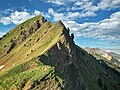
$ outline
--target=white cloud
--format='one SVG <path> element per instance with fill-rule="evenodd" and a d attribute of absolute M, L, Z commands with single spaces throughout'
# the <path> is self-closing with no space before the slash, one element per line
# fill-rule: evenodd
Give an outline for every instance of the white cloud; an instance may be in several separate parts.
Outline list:
<path fill-rule="evenodd" d="M 70 18 L 74 18 L 79 17 L 80 13 L 78 12 L 73 12 L 75 13 L 71 12 L 68 12 L 68 17 Z"/>
<path fill-rule="evenodd" d="M 69 6 L 68 4 L 67 11 L 66 13 L 59 13 L 55 11 L 51 8 L 49 8 L 48 13 L 52 15 L 54 17 L 55 21 L 58 20 L 62 19 L 63 21 L 63 19 L 67 20 L 70 19 L 74 20 L 74 19 L 86 17 L 94 16 L 97 15 L 93 12 L 94 10 L 92 12 L 91 8 L 94 8 L 95 10 L 95 7 L 92 7 L 92 3 L 87 1 L 87 0 L 83 0 L 82 2 L 76 2 L 75 5 L 79 5 L 77 4 L 81 5 L 83 5 L 78 7 L 78 6 L 69 7 Z M 74 0 L 63 0 L 65 1 L 61 0 L 57 0 L 59 1 L 64 3 L 65 5 L 65 3 L 74 2 Z M 51 0 L 49 1 L 55 2 L 56 0 Z M 83 4 L 83 1 L 85 2 L 86 1 L 86 3 Z M 82 11 L 79 11 L 80 9 Z M 77 9 L 78 11 L 76 11 Z"/>
<path fill-rule="evenodd" d="M 0 37 L 2 37 L 5 33 L 4 32 L 0 32 Z"/>
<path fill-rule="evenodd" d="M 6 17 L 4 16 L 0 18 L 0 23 L 4 24 L 5 25 L 11 24 L 11 23 L 15 24 L 19 24 L 27 20 L 28 19 L 40 14 L 41 14 L 47 18 L 51 17 L 47 14 L 42 12 L 41 12 L 37 10 L 33 10 L 35 11 L 32 13 L 27 12 L 29 11 L 25 11 L 19 12 L 20 11 L 15 11 L 11 13 L 10 14 L 10 15 Z"/>
<path fill-rule="evenodd" d="M 94 5 L 92 4 L 96 1 L 94 0 L 46 0 L 46 2 L 51 3 L 58 5 L 66 5 L 68 3 L 72 3 L 70 2 L 74 3 L 74 6 L 77 6 L 75 5 L 79 6 L 83 5 L 81 6 L 86 6 L 87 9 L 89 6 L 95 6 L 99 8 L 100 9 L 108 9 L 113 8 L 120 7 L 119 4 L 120 6 L 120 0 L 101 0 L 96 4 L 98 5 Z"/>
<path fill-rule="evenodd" d="M 77 16 L 81 18 L 82 17 L 84 17 L 95 16 L 97 11 L 102 10 L 108 10 L 120 7 L 120 0 L 101 0 L 95 4 L 94 5 L 95 1 L 96 0 L 49 0 L 45 2 L 52 3 L 58 5 L 62 5 L 66 6 L 66 8 L 67 12 L 71 12 L 70 15 L 71 13 L 71 17 Z M 67 5 L 70 3 L 75 3 L 72 5 Z"/>
<path fill-rule="evenodd" d="M 83 6 L 83 2 L 81 1 L 76 1 L 75 5 L 81 6 L 82 4 Z"/>
<path fill-rule="evenodd" d="M 47 13 L 36 10 L 35 9 L 33 15 L 41 15 L 45 17 L 46 18 L 51 18 L 51 16 Z"/>
<path fill-rule="evenodd" d="M 65 20 L 66 18 L 66 20 L 68 19 L 64 16 L 66 15 L 62 13 L 58 13 L 56 12 L 51 8 L 49 8 L 48 11 L 49 14 L 53 17 L 54 21 Z"/>
<path fill-rule="evenodd" d="M 49 8 L 48 11 L 49 14 L 54 15 L 55 12 L 54 11 L 52 8 Z"/>
<path fill-rule="evenodd" d="M 0 23 L 4 23 L 2 24 L 7 25 L 11 23 L 10 18 L 8 17 L 3 17 L 1 18 L 0 19 Z"/>
<path fill-rule="evenodd" d="M 51 8 L 49 8 L 48 10 L 49 16 L 50 14 L 53 18 L 55 22 L 56 21 L 60 20 L 65 21 L 74 20 L 80 18 L 92 16 L 95 16 L 95 13 L 90 11 L 82 13 L 83 12 L 69 12 L 63 13 L 59 13 L 55 11 Z"/>
<path fill-rule="evenodd" d="M 61 13 L 61 12 L 59 13 L 51 8 L 48 9 L 48 12 L 51 17 L 53 17 L 54 21 L 56 21 L 61 20 L 65 22 L 66 21 L 71 21 L 76 20 L 80 18 L 93 17 L 97 15 L 97 11 L 102 10 L 108 10 L 113 9 L 117 7 L 120 7 L 120 6 L 117 5 L 120 5 L 120 0 L 102 0 L 98 2 L 95 4 L 94 5 L 95 1 L 96 0 L 49 0 L 45 2 L 52 3 L 58 5 L 63 5 L 67 8 L 64 11 L 66 10 L 68 12 Z M 107 29 L 111 28 L 113 28 L 104 24 L 106 23 L 102 23 L 101 26 L 103 26 L 104 29 L 109 28 Z M 114 22 L 113 25 L 116 27 L 115 25 L 118 25 L 118 22 Z M 69 3 L 73 4 L 74 5 L 69 5 Z M 109 24 L 108 22 L 107 24 Z"/>
<path fill-rule="evenodd" d="M 12 13 L 11 13 L 10 17 L 9 17 L 11 22 L 15 24 L 19 24 L 30 18 L 34 16 L 34 15 L 29 14 L 31 13 L 25 12 L 20 12 L 16 11 Z"/>
<path fill-rule="evenodd" d="M 120 12 L 115 12 L 117 13 L 113 13 L 110 17 L 110 18 L 105 19 L 98 22 L 93 22 L 80 24 L 74 21 L 64 21 L 64 24 L 68 27 L 70 27 L 71 32 L 75 33 L 76 36 L 89 37 L 102 39 L 105 40 L 103 39 L 107 40 L 105 39 L 110 40 L 120 40 Z"/>
<path fill-rule="evenodd" d="M 34 14 L 37 15 L 41 14 L 41 12 L 37 10 L 34 10 Z"/>
<path fill-rule="evenodd" d="M 51 3 L 58 5 L 64 5 L 69 2 L 73 2 L 77 0 L 46 0 L 46 2 Z"/>
<path fill-rule="evenodd" d="M 113 8 L 120 7 L 120 0 L 101 0 L 100 4 L 99 2 L 97 6 L 99 7 L 97 8 L 103 9 L 101 10 L 109 9 Z"/>
<path fill-rule="evenodd" d="M 23 11 L 24 12 L 15 11 L 13 12 L 7 17 L 3 17 L 0 19 L 0 23 L 3 23 L 5 25 L 12 24 L 10 23 L 19 24 L 30 18 L 34 16 L 35 15 L 31 15 L 30 13 Z"/>
<path fill-rule="evenodd" d="M 52 3 L 58 5 L 62 5 L 65 4 L 61 1 L 57 0 L 48 0 L 48 3 Z"/>

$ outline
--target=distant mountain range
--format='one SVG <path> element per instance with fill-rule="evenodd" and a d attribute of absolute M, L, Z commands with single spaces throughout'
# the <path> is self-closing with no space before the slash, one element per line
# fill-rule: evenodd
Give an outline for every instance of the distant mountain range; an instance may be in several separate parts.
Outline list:
<path fill-rule="evenodd" d="M 91 48 L 87 47 L 83 49 L 86 50 L 88 53 L 93 55 L 97 60 L 101 60 L 105 61 L 108 65 L 119 71 L 120 71 L 120 55 L 116 53 L 105 51 L 102 50 L 98 48 Z"/>
<path fill-rule="evenodd" d="M 120 90 L 120 73 L 115 70 L 116 68 L 114 69 L 108 66 L 104 61 L 108 61 L 108 63 L 112 63 L 118 67 L 119 65 L 119 55 L 111 53 L 109 54 L 99 49 L 89 49 L 91 54 L 88 53 L 74 43 L 74 34 L 70 34 L 70 30 L 65 27 L 63 23 L 59 21 L 55 24 L 51 22 L 46 20 L 43 16 L 39 15 L 26 21 L 17 26 L 5 34 L 0 40 L 0 90 Z M 101 61 L 96 60 L 101 58 Z M 118 58 L 113 58 L 116 57 Z"/>
<path fill-rule="evenodd" d="M 112 52 L 116 53 L 120 55 L 120 49 L 111 49 L 107 48 L 109 49 L 104 49 L 104 51 L 108 52 Z"/>

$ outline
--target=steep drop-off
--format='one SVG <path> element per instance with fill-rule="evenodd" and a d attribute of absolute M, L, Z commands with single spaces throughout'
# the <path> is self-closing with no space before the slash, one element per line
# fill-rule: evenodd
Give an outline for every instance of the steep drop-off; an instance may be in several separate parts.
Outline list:
<path fill-rule="evenodd" d="M 67 29 L 61 21 L 59 21 L 55 24 L 45 20 L 42 16 L 37 16 L 19 25 L 5 35 L 0 41 L 0 67 L 1 65 L 0 72 L 0 90 L 5 90 L 3 89 L 10 90 L 29 90 L 82 90 L 119 90 L 120 86 L 120 77 L 113 72 L 103 67 L 93 56 L 89 54 L 81 48 L 76 45 L 75 44 L 73 40 L 75 36 L 69 34 L 69 29 Z M 22 30 L 24 29 L 25 31 Z"/>

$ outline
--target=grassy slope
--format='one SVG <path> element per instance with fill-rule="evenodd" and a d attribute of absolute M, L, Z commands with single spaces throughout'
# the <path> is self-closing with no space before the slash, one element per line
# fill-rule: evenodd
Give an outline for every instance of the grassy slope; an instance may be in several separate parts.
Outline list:
<path fill-rule="evenodd" d="M 3 35 L 5 36 L 1 39 L 3 40 L 0 40 L 0 54 L 1 56 L 4 52 L 4 50 L 7 49 L 3 47 L 5 46 L 9 46 L 10 42 L 11 44 L 11 39 L 16 40 L 19 36 L 21 32 L 28 29 L 29 27 L 29 26 L 33 25 L 33 23 L 37 20 L 41 19 L 42 17 L 40 14 L 39 16 L 32 18 L 22 23 L 11 30 L 7 33 L 5 34 L 7 35 Z M 21 29 L 22 26 L 24 29 Z"/>
<path fill-rule="evenodd" d="M 56 28 L 55 25 L 54 25 L 50 22 L 45 23 L 38 31 L 37 31 L 32 35 L 30 36 L 18 46 L 13 49 L 12 52 L 11 52 L 2 58 L 0 60 L 1 60 L 0 64 L 2 65 L 6 65 L 5 66 L 4 70 L 6 67 L 6 69 L 11 67 L 17 64 L 18 63 L 23 62 L 21 61 L 29 60 L 34 57 L 39 55 L 44 52 L 44 49 L 48 49 L 50 47 L 55 43 L 57 43 L 55 42 L 59 40 L 57 39 L 61 39 L 59 37 L 61 34 L 62 27 L 57 27 L 58 30 L 54 29 Z M 54 27 L 49 27 L 49 26 L 53 26 Z M 49 43 L 49 47 L 48 45 Z"/>
<path fill-rule="evenodd" d="M 36 80 L 39 78 L 39 79 L 48 73 L 52 70 L 54 70 L 53 68 L 42 64 L 39 60 L 34 58 L 35 57 L 36 57 L 48 50 L 51 47 L 60 39 L 62 33 L 63 27 L 63 25 L 62 27 L 59 21 L 58 24 L 55 25 L 50 22 L 46 22 L 46 23 L 42 25 L 40 29 L 35 32 L 35 33 L 30 36 L 25 40 L 18 46 L 14 48 L 11 52 L 2 58 L 0 60 L 0 65 L 4 65 L 5 66 L 0 74 L 0 90 L 5 89 L 7 90 L 11 88 L 15 89 L 19 89 L 24 86 L 23 85 L 24 83 L 29 81 L 30 83 L 28 84 L 31 84 Z M 13 30 L 9 32 L 10 34 L 11 35 L 7 36 L 0 41 L 1 42 L 1 46 L 0 50 L 1 48 L 2 50 L 5 43 L 5 42 L 8 43 L 9 39 L 11 39 L 14 35 L 17 37 L 21 30 L 20 31 L 18 30 L 19 26 L 24 25 L 24 26 L 27 24 L 31 24 L 32 19 L 29 20 L 23 23 L 18 26 Z M 33 18 L 33 20 L 36 20 L 36 18 Z M 37 17 L 37 19 L 39 18 L 41 17 Z M 30 65 L 34 64 L 33 65 L 33 66 Z M 29 88 L 29 85 L 28 86 Z"/>
<path fill-rule="evenodd" d="M 31 83 L 35 80 L 43 76 L 49 72 L 51 69 L 52 71 L 52 68 L 44 65 L 37 60 L 32 60 L 23 64 L 21 64 L 15 67 L 10 70 L 6 71 L 6 73 L 1 75 L 0 78 L 1 76 L 0 81 L 0 87 L 1 85 L 0 89 L 2 90 L 3 89 L 9 90 L 7 89 L 13 88 L 14 85 L 14 89 L 17 88 L 15 89 L 19 89 L 23 87 L 23 84 L 29 80 Z"/>

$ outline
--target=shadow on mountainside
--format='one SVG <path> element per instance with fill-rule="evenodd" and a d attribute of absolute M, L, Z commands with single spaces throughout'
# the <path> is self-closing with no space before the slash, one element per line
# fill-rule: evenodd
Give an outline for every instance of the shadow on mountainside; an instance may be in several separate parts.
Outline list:
<path fill-rule="evenodd" d="M 75 58 L 73 58 L 74 56 L 69 55 L 69 51 L 66 49 L 64 45 L 62 46 L 61 42 L 59 42 L 61 49 L 58 48 L 57 44 L 45 53 L 43 55 L 39 56 L 39 60 L 45 64 L 45 65 L 49 65 L 55 68 L 53 73 L 53 71 L 52 71 L 41 79 L 36 81 L 35 82 L 32 86 L 31 89 L 34 89 L 37 85 L 39 89 L 46 89 L 46 88 L 50 90 L 57 90 L 55 89 L 62 90 L 84 90 L 88 89 L 88 87 L 84 81 L 84 80 L 80 74 L 82 71 L 78 68 L 77 63 L 78 65 L 80 64 L 79 61 L 78 62 L 73 60 Z M 114 78 L 119 82 L 119 78 L 120 80 L 120 73 L 113 69 L 108 66 L 103 60 L 98 60 L 97 62 L 96 58 L 89 54 L 87 52 L 80 48 L 79 50 L 78 47 L 73 49 L 75 49 L 80 51 L 75 53 L 77 53 L 77 56 L 80 52 L 81 54 L 80 56 L 85 58 L 86 54 L 90 57 L 92 57 L 95 61 L 96 62 L 103 68 L 106 73 L 105 74 L 106 77 L 110 76 L 109 75 Z M 110 89 L 109 86 L 106 85 L 101 78 L 102 77 L 104 76 L 104 72 L 100 72 L 96 71 L 94 72 L 98 72 L 99 75 L 95 77 L 99 77 L 98 80 L 96 78 L 97 83 L 98 81 L 97 86 L 99 87 L 103 90 L 112 90 L 114 89 Z M 86 65 L 90 64 L 89 63 L 89 61 L 84 60 L 80 63 L 85 63 L 85 66 L 82 68 L 87 67 Z M 114 87 L 118 87 L 119 89 L 120 85 L 118 82 L 118 85 Z M 62 81 L 59 80 L 58 77 L 62 79 Z M 41 88 L 41 83 L 42 85 L 44 81 L 44 84 Z M 88 73 L 84 73 L 83 76 L 84 74 L 88 75 Z M 80 60 L 76 57 L 77 58 L 76 60 Z M 88 70 L 90 73 L 92 72 Z M 89 77 L 88 79 L 91 77 L 87 76 Z M 88 83 L 90 83 L 89 80 Z M 115 90 L 120 90 L 118 89 L 117 89 Z M 101 61 L 102 63 L 99 62 Z M 72 55 L 74 55 L 73 53 Z M 88 67 L 87 69 L 89 69 Z M 93 86 L 92 88 L 94 88 Z"/>
<path fill-rule="evenodd" d="M 107 60 L 99 59 L 100 60 L 96 59 L 92 54 L 88 54 L 91 56 L 95 59 L 97 60 L 95 61 L 99 61 L 98 62 L 108 73 L 106 73 L 107 77 L 109 72 L 110 74 L 111 72 L 114 77 L 115 78 L 117 78 L 115 79 L 119 81 L 120 79 L 120 72 L 119 72 L 113 68 L 108 65 L 107 62 L 104 62 Z"/>

